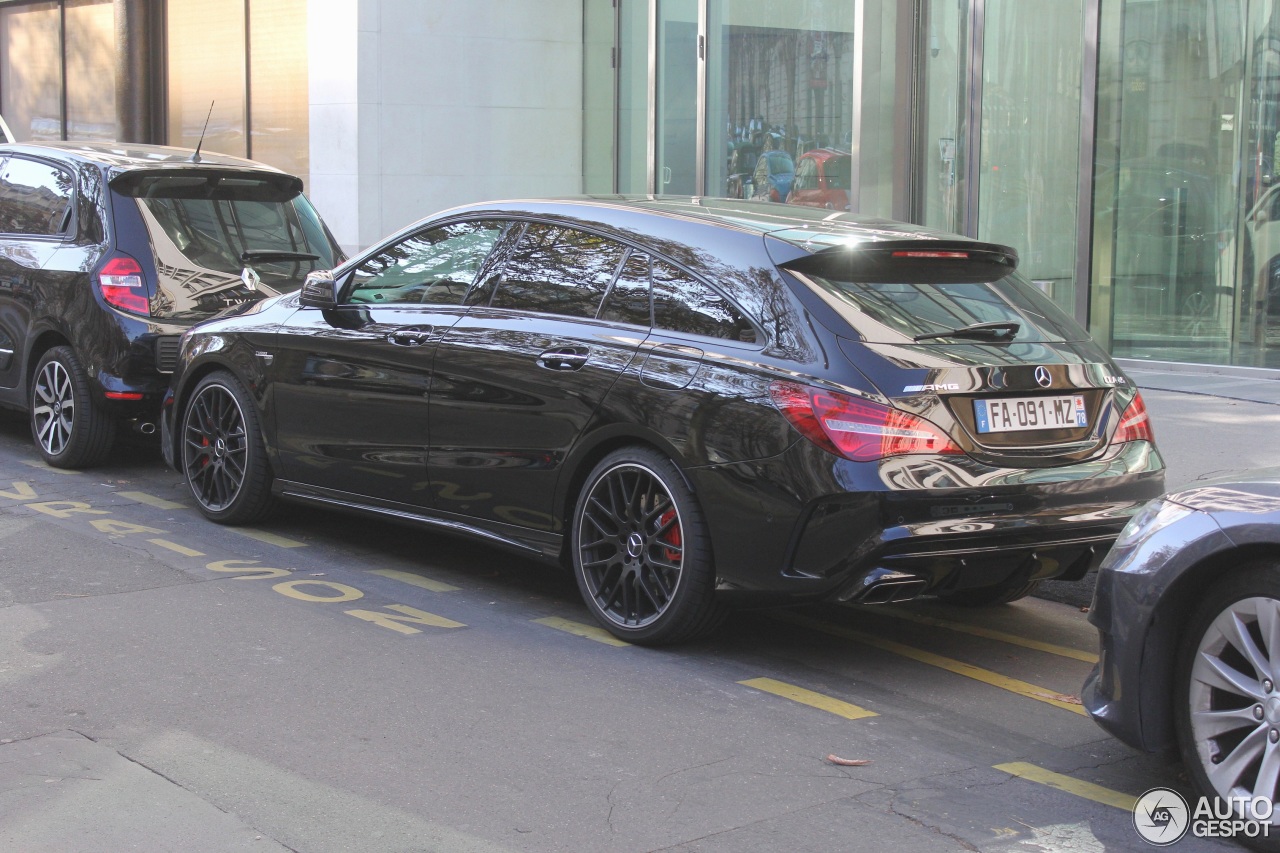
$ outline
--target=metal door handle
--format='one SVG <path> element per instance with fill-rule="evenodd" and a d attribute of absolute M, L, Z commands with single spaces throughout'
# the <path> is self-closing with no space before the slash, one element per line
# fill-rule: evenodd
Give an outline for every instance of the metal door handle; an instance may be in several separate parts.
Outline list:
<path fill-rule="evenodd" d="M 386 340 L 395 345 L 413 347 L 424 345 L 430 340 L 430 330 L 414 329 L 402 329 L 391 332 L 386 336 Z"/>
<path fill-rule="evenodd" d="M 565 347 L 546 351 L 541 354 L 537 360 L 538 365 L 547 369 L 565 371 L 575 371 L 581 369 L 589 359 L 589 352 L 585 349 Z"/>

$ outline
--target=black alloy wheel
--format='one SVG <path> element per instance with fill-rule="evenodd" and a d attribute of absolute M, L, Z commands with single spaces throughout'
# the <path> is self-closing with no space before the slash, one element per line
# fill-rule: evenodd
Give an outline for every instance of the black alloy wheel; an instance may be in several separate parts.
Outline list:
<path fill-rule="evenodd" d="M 114 440 L 116 424 L 109 414 L 95 405 L 91 395 L 87 375 L 73 350 L 66 346 L 57 346 L 47 351 L 38 362 L 29 392 L 30 421 L 33 438 L 45 462 L 53 467 L 70 469 L 88 467 L 101 463 L 109 454 Z"/>
<path fill-rule="evenodd" d="M 1280 565 L 1270 560 L 1248 562 L 1207 593 L 1193 611 L 1180 643 L 1175 684 L 1175 719 L 1180 753 L 1198 793 L 1205 797 L 1238 798 L 1235 803 L 1250 802 L 1259 797 L 1280 802 Z M 1280 850 L 1280 806 L 1272 813 L 1269 839 L 1239 839 L 1248 846 L 1261 850 Z"/>
<path fill-rule="evenodd" d="M 192 392 L 186 405 L 180 432 L 182 471 L 202 513 L 211 520 L 225 524 L 241 524 L 259 521 L 268 515 L 275 502 L 271 489 L 272 479 L 253 402 L 241 383 L 229 373 L 217 372 L 203 378 Z"/>
<path fill-rule="evenodd" d="M 727 611 L 714 597 L 714 575 L 709 536 L 698 504 L 674 463 L 655 451 L 635 446 L 610 453 L 593 469 L 580 495 L 574 515 L 572 546 L 575 573 L 583 598 L 599 622 L 618 638 L 631 642 L 655 645 L 685 641 L 709 633 L 722 623 Z"/>

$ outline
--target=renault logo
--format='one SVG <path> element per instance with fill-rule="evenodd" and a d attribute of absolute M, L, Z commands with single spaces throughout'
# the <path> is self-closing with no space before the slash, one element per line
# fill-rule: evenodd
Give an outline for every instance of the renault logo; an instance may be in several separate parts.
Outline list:
<path fill-rule="evenodd" d="M 1035 370 L 1035 378 L 1037 383 L 1042 387 L 1047 388 L 1051 385 L 1053 380 L 1047 368 L 1043 366 L 1038 366 Z"/>

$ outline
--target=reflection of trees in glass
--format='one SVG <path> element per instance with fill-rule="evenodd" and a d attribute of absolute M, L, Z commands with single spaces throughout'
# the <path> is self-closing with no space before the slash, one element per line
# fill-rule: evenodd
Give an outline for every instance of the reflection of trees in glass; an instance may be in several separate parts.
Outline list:
<path fill-rule="evenodd" d="M 71 174 L 51 166 L 17 157 L 10 157 L 4 164 L 0 185 L 0 232 L 41 235 L 57 234 L 65 227 L 69 218 L 73 181 Z"/>
<path fill-rule="evenodd" d="M 502 234 L 503 225 L 493 222 L 461 222 L 418 233 L 372 256 L 358 267 L 355 273 L 355 286 L 348 300 L 357 303 L 408 304 L 460 304 L 480 267 Z"/>
<path fill-rule="evenodd" d="M 624 247 L 615 241 L 580 230 L 532 223 L 527 228 L 518 246 L 503 268 L 503 278 L 491 302 L 492 306 L 580 317 L 594 317 L 602 299 L 622 260 Z"/>
<path fill-rule="evenodd" d="M 730 302 L 706 285 L 674 267 L 661 261 L 654 261 L 652 271 L 654 324 L 659 328 L 680 332 L 754 343 L 755 330 Z"/>

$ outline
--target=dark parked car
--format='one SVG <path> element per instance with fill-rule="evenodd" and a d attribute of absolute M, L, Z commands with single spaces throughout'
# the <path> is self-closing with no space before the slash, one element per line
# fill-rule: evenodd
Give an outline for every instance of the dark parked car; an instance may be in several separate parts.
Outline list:
<path fill-rule="evenodd" d="M 302 192 L 301 180 L 264 165 L 225 156 L 171 148 L 101 144 L 0 144 L 0 405 L 29 412 L 35 444 L 49 465 L 71 468 L 94 465 L 109 453 L 119 422 L 130 421 L 143 432 L 151 432 L 177 356 L 180 332 L 226 308 L 299 288 L 310 270 L 331 267 L 344 257 Z"/>
<path fill-rule="evenodd" d="M 469 205 L 420 222 L 333 271 L 312 276 L 299 294 L 247 306 L 240 315 L 200 325 L 185 335 L 164 422 L 172 434 L 162 444 L 208 518 L 230 524 L 259 519 L 277 496 L 422 522 L 572 566 L 590 611 L 607 629 L 632 642 L 668 643 L 710 631 L 730 604 L 825 598 L 885 603 L 931 592 L 963 604 L 1008 601 L 1026 594 L 1044 577 L 1083 577 L 1142 503 L 1162 491 L 1163 468 L 1138 390 L 1080 327 L 1017 275 L 1013 250 L 890 222 L 764 202 L 609 198 Z"/>
<path fill-rule="evenodd" d="M 1280 469 L 1245 480 L 1222 480 L 1197 484 L 1152 502 L 1129 523 L 1101 567 L 1089 620 L 1100 630 L 1101 660 L 1087 679 L 1082 695 L 1084 706 L 1100 725 L 1125 743 L 1154 753 L 1176 745 L 1201 796 L 1280 799 L 1280 544 Z"/>

